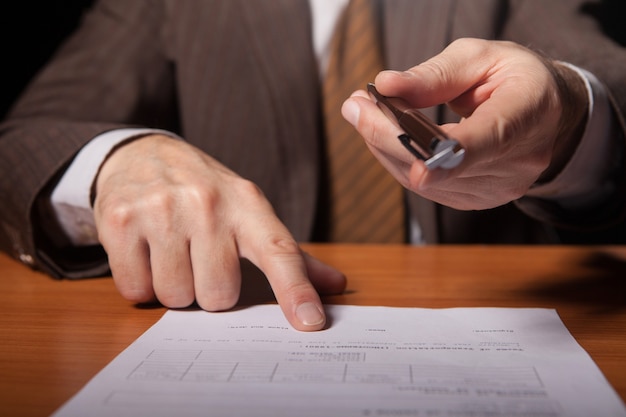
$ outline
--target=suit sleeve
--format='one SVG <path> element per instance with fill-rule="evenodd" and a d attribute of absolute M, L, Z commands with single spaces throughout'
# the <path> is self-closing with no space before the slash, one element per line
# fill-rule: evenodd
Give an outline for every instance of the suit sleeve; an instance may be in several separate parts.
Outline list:
<path fill-rule="evenodd" d="M 98 245 L 77 250 L 72 249 L 57 225 L 46 202 L 53 186 L 75 155 L 89 140 L 106 131 L 132 126 L 146 126 L 174 129 L 175 120 L 172 116 L 173 90 L 173 68 L 163 46 L 163 7 L 156 1 L 105 0 L 99 2 L 86 14 L 80 27 L 59 49 L 49 64 L 42 69 L 0 126 L 0 249 L 26 264 L 56 277 L 69 277 L 106 274 L 108 270 L 104 251 Z"/>
<path fill-rule="evenodd" d="M 626 66 L 626 50 L 615 33 L 606 30 L 606 18 L 610 13 L 597 14 L 588 7 L 588 2 L 577 0 L 564 0 L 549 2 L 538 2 L 530 0 L 513 0 L 509 2 L 508 15 L 501 35 L 503 39 L 511 40 L 541 52 L 551 58 L 570 63 L 595 75 L 606 88 L 611 106 L 610 112 L 614 122 L 612 132 L 607 139 L 611 141 L 610 148 L 615 150 L 606 162 L 612 171 L 609 187 L 611 191 L 603 201 L 586 210 L 569 210 L 556 203 L 536 198 L 522 198 L 517 205 L 528 214 L 540 220 L 564 228 L 591 228 L 600 229 L 614 226 L 623 223 L 626 213 L 626 201 L 623 197 L 626 191 L 626 172 L 624 168 L 626 147 L 626 78 L 623 74 L 623 70 Z M 580 178 L 585 177 L 585 172 L 580 172 Z M 599 184 L 605 188 L 608 184 Z"/>

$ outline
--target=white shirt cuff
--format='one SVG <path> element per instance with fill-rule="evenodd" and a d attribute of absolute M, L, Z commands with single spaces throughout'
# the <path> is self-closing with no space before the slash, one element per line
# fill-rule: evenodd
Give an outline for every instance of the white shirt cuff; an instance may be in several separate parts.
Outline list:
<path fill-rule="evenodd" d="M 157 129 L 125 128 L 106 132 L 97 136 L 84 146 L 76 156 L 53 191 L 51 197 L 52 207 L 61 226 L 74 246 L 83 246 L 97 244 L 98 239 L 93 212 L 90 201 L 90 190 L 102 163 L 114 147 L 123 141 L 133 137 L 156 133 L 177 137 L 172 133 Z"/>

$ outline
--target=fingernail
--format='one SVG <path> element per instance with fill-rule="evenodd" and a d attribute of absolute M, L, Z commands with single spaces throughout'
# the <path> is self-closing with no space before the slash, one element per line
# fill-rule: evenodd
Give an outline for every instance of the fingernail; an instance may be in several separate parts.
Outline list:
<path fill-rule="evenodd" d="M 354 126 L 357 126 L 359 118 L 360 112 L 360 108 L 356 101 L 351 99 L 348 99 L 343 103 L 341 111 L 343 116 L 348 122 Z"/>
<path fill-rule="evenodd" d="M 325 320 L 325 318 L 323 314 L 315 304 L 311 302 L 305 302 L 297 307 L 295 312 L 296 316 L 300 321 L 303 324 L 307 326 L 313 326 L 323 324 Z"/>
<path fill-rule="evenodd" d="M 412 78 L 413 74 L 409 71 L 386 70 L 385 70 L 380 73 L 384 73 L 386 75 L 396 76 L 404 78 Z"/>

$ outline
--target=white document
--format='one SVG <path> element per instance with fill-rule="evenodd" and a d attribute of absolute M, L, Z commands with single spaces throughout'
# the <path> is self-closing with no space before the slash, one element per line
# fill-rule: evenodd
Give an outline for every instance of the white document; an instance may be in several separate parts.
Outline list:
<path fill-rule="evenodd" d="M 235 311 L 212 313 L 201 311 L 170 311 L 107 366 L 53 416 L 58 417 L 72 416 L 159 417 L 213 416 L 366 417 L 400 416 L 405 417 L 589 417 L 626 416 L 626 408 L 590 357 L 571 336 L 554 310 L 542 309 L 469 308 L 435 309 L 341 306 L 327 306 L 331 327 L 321 332 L 299 332 L 290 328 L 277 305 L 259 305 Z"/>

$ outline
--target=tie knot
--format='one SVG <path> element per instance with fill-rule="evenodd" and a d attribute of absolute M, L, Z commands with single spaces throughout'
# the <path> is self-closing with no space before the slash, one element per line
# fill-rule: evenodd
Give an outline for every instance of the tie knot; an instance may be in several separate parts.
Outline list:
<path fill-rule="evenodd" d="M 328 74 L 332 77 L 337 77 L 339 82 L 343 83 L 347 80 L 363 80 L 367 77 L 362 73 L 367 71 L 369 77 L 365 82 L 372 81 L 374 76 L 383 69 L 383 62 L 379 38 L 377 20 L 370 0 L 351 0 L 338 22 L 331 42 Z M 348 87 L 364 88 L 365 84 L 357 84 L 353 81 Z"/>

